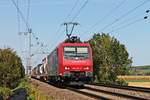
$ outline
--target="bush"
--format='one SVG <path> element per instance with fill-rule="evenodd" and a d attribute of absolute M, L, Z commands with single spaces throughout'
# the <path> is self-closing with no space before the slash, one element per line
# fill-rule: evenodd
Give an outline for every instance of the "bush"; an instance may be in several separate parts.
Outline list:
<path fill-rule="evenodd" d="M 13 90 L 14 91 L 17 89 L 21 88 L 25 88 L 27 90 L 27 94 L 28 94 L 27 100 L 48 100 L 46 99 L 50 100 L 53 98 L 50 96 L 45 96 L 42 94 L 40 92 L 37 88 L 38 87 L 38 83 L 35 87 L 33 86 L 28 82 L 30 81 L 26 79 L 22 79 L 18 87 Z"/>
<path fill-rule="evenodd" d="M 1 75 L 0 80 L 3 80 L 1 81 L 0 82 L 0 86 L 4 87 L 11 88 L 11 89 L 16 87 L 18 84 L 20 79 L 24 77 L 25 76 L 24 67 L 23 67 L 21 59 L 12 49 L 8 48 L 6 49 L 0 49 L 0 77 Z"/>
<path fill-rule="evenodd" d="M 6 87 L 0 87 L 0 100 L 2 99 L 3 100 L 3 99 L 6 100 L 12 93 L 10 89 Z"/>
<path fill-rule="evenodd" d="M 101 84 L 110 85 L 114 85 L 127 86 L 129 84 L 123 80 L 117 80 L 113 82 L 114 81 L 107 80 L 103 80 L 105 81 L 100 81 L 97 83 Z"/>

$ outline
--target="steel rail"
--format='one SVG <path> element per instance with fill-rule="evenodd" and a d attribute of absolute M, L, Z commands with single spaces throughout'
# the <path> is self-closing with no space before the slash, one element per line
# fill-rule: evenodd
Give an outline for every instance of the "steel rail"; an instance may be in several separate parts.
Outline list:
<path fill-rule="evenodd" d="M 112 95 L 116 96 L 121 97 L 132 99 L 137 100 L 149 100 L 147 98 L 139 97 L 126 94 L 118 93 L 108 91 L 94 88 L 89 87 L 85 86 L 85 90 L 86 89 L 93 91 L 100 92 Z"/>
<path fill-rule="evenodd" d="M 106 87 L 114 88 L 121 89 L 129 90 L 141 92 L 150 93 L 150 88 L 139 87 L 131 86 L 127 86 L 113 85 L 107 85 L 99 84 L 93 83 L 95 84 L 86 84 L 88 85 L 92 85 Z"/>
<path fill-rule="evenodd" d="M 66 89 L 79 93 L 84 95 L 90 97 L 100 100 L 102 99 L 103 100 L 112 100 L 103 96 L 101 96 L 94 94 L 86 92 L 81 91 L 78 89 L 73 88 L 69 87 L 66 87 Z"/>
<path fill-rule="evenodd" d="M 51 85 L 58 88 L 63 88 L 74 92 L 79 93 L 86 96 L 96 99 L 100 100 L 98 99 L 103 100 L 111 100 L 111 99 L 101 96 L 100 96 L 93 94 L 81 91 L 78 89 L 73 88 L 65 86 L 61 87 L 57 85 L 59 84 L 57 84 L 50 82 L 41 81 L 40 79 L 34 78 L 33 79 L 40 81 L 44 83 L 48 83 L 46 84 Z"/>
<path fill-rule="evenodd" d="M 104 93 L 108 95 L 116 96 L 124 98 L 128 98 L 134 100 L 149 100 L 149 99 L 141 97 L 129 95 L 127 94 L 118 93 L 112 92 L 105 90 L 98 89 L 94 88 L 89 87 L 91 86 L 86 86 L 85 84 L 84 89 L 91 91 L 97 92 Z M 76 92 L 89 97 L 100 100 L 102 99 L 103 100 L 110 100 L 112 99 L 103 96 L 97 95 L 93 93 L 83 92 L 85 91 L 80 91 L 79 87 L 78 89 L 72 87 L 64 86 L 63 88 L 70 90 L 74 92 Z M 53 84 L 49 82 L 45 82 L 45 83 L 50 84 L 58 88 L 59 87 L 55 84 Z M 106 87 L 110 87 L 114 88 L 119 87 L 117 89 L 121 87 L 117 86 L 116 87 L 114 86 L 103 86 Z M 89 84 L 92 85 L 98 86 L 102 86 L 104 85 L 96 84 Z M 128 90 L 128 88 L 125 88 L 125 90 Z M 135 88 L 137 88 L 136 86 Z M 144 87 L 143 89 L 145 89 Z M 140 91 L 142 91 L 141 89 Z"/>

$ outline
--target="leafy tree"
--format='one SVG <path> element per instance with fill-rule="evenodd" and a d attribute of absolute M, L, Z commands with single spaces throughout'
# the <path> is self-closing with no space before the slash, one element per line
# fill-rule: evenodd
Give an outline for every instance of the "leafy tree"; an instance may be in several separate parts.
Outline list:
<path fill-rule="evenodd" d="M 101 34 L 94 34 L 93 38 L 88 41 L 91 45 L 93 54 L 93 60 L 94 70 L 94 74 L 97 78 L 98 81 L 104 83 L 108 84 L 112 83 L 116 83 L 117 81 L 117 76 L 120 75 L 125 75 L 129 73 L 129 71 L 132 61 L 129 57 L 129 55 L 124 45 L 119 42 L 118 40 L 113 37 L 111 37 L 107 34 L 103 34 L 105 33 Z M 123 82 L 118 82 L 121 83 Z"/>
<path fill-rule="evenodd" d="M 15 53 L 12 49 L 8 48 L 5 48 L 7 49 L 0 49 L 0 81 L 1 79 L 0 84 L 0 86 L 12 88 L 16 86 L 18 84 L 18 80 L 22 78 L 22 76 L 23 78 L 25 74 L 24 72 L 24 68 L 21 61 L 20 56 L 19 58 L 17 54 L 16 56 L 16 51 Z"/>

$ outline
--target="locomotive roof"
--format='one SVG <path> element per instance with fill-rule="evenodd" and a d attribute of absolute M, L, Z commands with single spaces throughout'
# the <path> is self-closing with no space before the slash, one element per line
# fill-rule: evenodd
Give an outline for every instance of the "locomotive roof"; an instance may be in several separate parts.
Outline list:
<path fill-rule="evenodd" d="M 90 44 L 88 43 L 63 43 L 65 42 L 61 43 L 57 46 L 59 47 L 60 46 L 90 46 Z"/>

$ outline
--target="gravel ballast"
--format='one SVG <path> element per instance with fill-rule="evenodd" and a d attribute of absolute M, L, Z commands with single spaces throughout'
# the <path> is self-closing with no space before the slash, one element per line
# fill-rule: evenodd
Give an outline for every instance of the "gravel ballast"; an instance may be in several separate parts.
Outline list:
<path fill-rule="evenodd" d="M 39 91 L 40 89 L 41 94 L 45 95 L 46 96 L 50 96 L 55 100 L 95 100 L 95 99 L 88 97 L 78 93 L 76 93 L 72 91 L 65 89 L 58 88 L 46 83 L 38 81 L 39 80 L 31 79 L 31 84 L 37 88 Z"/>

